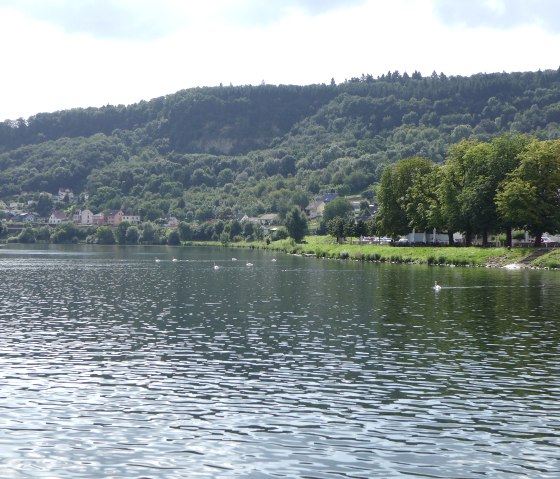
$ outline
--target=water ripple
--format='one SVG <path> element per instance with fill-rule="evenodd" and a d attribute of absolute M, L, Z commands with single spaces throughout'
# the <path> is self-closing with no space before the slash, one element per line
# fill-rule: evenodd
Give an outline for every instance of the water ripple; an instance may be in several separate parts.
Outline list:
<path fill-rule="evenodd" d="M 0 284 L 0 470 L 9 478 L 92 478 L 96 477 L 177 478 L 190 477 L 319 478 L 430 477 L 434 478 L 521 477 L 551 478 L 560 476 L 560 340 L 557 294 L 558 278 L 545 272 L 449 270 L 442 283 L 454 286 L 433 295 L 433 269 L 336 263 L 285 257 L 272 264 L 264 253 L 238 252 L 239 263 L 218 256 L 225 250 L 195 249 L 120 249 L 82 251 L 78 248 L 69 252 L 12 251 L 0 257 L 3 280 Z M 222 266 L 214 272 L 214 260 Z"/>

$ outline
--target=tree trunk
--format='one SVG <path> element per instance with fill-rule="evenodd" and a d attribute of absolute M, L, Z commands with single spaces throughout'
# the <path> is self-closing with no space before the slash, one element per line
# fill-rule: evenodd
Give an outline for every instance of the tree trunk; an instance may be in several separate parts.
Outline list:
<path fill-rule="evenodd" d="M 465 234 L 465 245 L 468 247 L 472 246 L 472 232 L 470 231 L 466 231 Z"/>
<path fill-rule="evenodd" d="M 535 247 L 541 247 L 542 245 L 542 233 L 536 233 L 535 236 Z"/>
<path fill-rule="evenodd" d="M 507 227 L 506 230 L 506 246 L 509 248 L 513 247 L 512 246 L 512 239 L 513 241 L 512 234 L 512 229 L 511 227 Z"/>
<path fill-rule="evenodd" d="M 482 245 L 483 247 L 487 247 L 488 245 L 488 233 L 485 229 L 482 234 Z"/>
<path fill-rule="evenodd" d="M 448 232 L 448 238 L 449 246 L 454 246 L 454 233 L 449 231 Z"/>

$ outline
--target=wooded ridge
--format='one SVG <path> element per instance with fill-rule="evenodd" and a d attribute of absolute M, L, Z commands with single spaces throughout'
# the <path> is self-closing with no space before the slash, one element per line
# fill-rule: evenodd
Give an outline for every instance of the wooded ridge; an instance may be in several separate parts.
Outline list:
<path fill-rule="evenodd" d="M 89 193 L 84 205 L 95 211 L 123 208 L 150 220 L 169 214 L 188 221 L 226 220 L 240 214 L 285 213 L 295 204 L 303 206 L 315 195 L 325 191 L 356 195 L 373 202 L 385 166 L 405 158 L 419 156 L 442 164 L 451 146 L 466 138 L 486 142 L 507 133 L 528 133 L 543 141 L 560 137 L 560 69 L 534 72 L 480 74 L 467 77 L 390 73 L 377 78 L 365 74 L 341 83 L 301 86 L 289 85 L 227 86 L 194 88 L 128 106 L 109 106 L 38 114 L 28 118 L 0 123 L 0 198 L 26 197 L 36 198 L 40 192 L 56 193 L 59 188 L 72 188 L 75 193 Z"/>

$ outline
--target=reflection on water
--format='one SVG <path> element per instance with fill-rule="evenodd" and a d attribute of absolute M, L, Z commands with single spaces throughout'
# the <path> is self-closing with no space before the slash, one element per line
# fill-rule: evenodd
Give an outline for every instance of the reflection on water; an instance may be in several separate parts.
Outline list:
<path fill-rule="evenodd" d="M 226 249 L 107 248 L 77 247 L 71 249 L 25 250 L 12 247 L 0 249 L 0 469 L 4 478 L 182 478 L 186 477 L 317 478 L 427 477 L 442 478 L 555 478 L 560 476 L 560 335 L 558 273 L 362 264 L 276 256 L 260 252 L 236 251 L 237 262 Z M 444 287 L 439 293 L 431 290 L 436 278 Z"/>

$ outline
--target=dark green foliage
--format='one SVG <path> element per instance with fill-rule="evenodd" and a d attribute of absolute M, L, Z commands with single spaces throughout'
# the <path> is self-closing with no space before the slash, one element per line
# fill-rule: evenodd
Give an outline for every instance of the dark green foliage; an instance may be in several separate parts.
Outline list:
<path fill-rule="evenodd" d="M 325 207 L 323 215 L 323 221 L 328 224 L 329 221 L 338 217 L 345 218 L 352 212 L 353 208 L 351 203 L 346 199 L 341 197 L 337 197 L 328 203 Z"/>
<path fill-rule="evenodd" d="M 126 242 L 126 237 L 127 231 L 130 226 L 129 222 L 123 221 L 121 222 L 120 222 L 116 229 L 114 233 L 115 234 L 115 238 L 118 244 L 125 244 Z"/>
<path fill-rule="evenodd" d="M 112 228 L 105 226 L 100 226 L 96 231 L 95 235 L 97 243 L 102 244 L 108 245 L 115 244 L 116 240 Z"/>
<path fill-rule="evenodd" d="M 140 232 L 137 226 L 131 225 L 133 226 L 129 226 L 126 230 L 125 239 L 125 243 L 128 244 L 136 244 L 139 242 L 140 236 Z"/>
<path fill-rule="evenodd" d="M 327 222 L 327 230 L 328 234 L 336 238 L 337 242 L 341 242 L 346 235 L 347 229 L 347 221 L 344 217 L 340 216 L 336 216 Z"/>
<path fill-rule="evenodd" d="M 287 213 L 285 221 L 286 228 L 290 237 L 293 238 L 296 243 L 300 243 L 303 239 L 307 233 L 308 227 L 306 214 L 297 206 L 295 206 Z"/>
<path fill-rule="evenodd" d="M 39 195 L 39 199 L 38 199 L 36 207 L 36 211 L 40 216 L 44 217 L 48 217 L 51 213 L 54 207 L 54 203 L 51 196 L 43 193 Z"/>
<path fill-rule="evenodd" d="M 28 226 L 24 227 L 18 236 L 18 242 L 23 243 L 35 243 L 36 239 L 36 235 L 35 231 L 32 227 Z"/>
<path fill-rule="evenodd" d="M 170 231 L 169 232 L 167 236 L 167 244 L 170 245 L 175 246 L 180 245 L 181 241 L 179 232 L 175 229 L 174 229 Z"/>
<path fill-rule="evenodd" d="M 192 241 L 193 237 L 193 232 L 192 228 L 190 224 L 186 222 L 180 222 L 178 226 L 179 236 L 182 241 Z"/>
<path fill-rule="evenodd" d="M 159 228 L 153 222 L 147 222 L 142 225 L 143 227 L 141 233 L 140 241 L 145 244 L 154 244 L 158 242 L 159 234 Z"/>
<path fill-rule="evenodd" d="M 227 222 L 240 215 L 254 216 L 275 211 L 284 217 L 294 203 L 303 208 L 317 194 L 328 191 L 360 195 L 372 200 L 385 165 L 417 155 L 439 164 L 445 160 L 449 146 L 464 139 L 486 142 L 507 132 L 533 133 L 540 139 L 559 138 L 560 110 L 560 72 L 551 70 L 542 72 L 481 74 L 468 77 L 390 73 L 375 79 L 369 74 L 338 84 L 195 88 L 128 106 L 110 106 L 38 114 L 28 119 L 0 123 L 0 199 L 28 192 L 57 194 L 58 188 L 72 188 L 75 194 L 88 192 L 89 200 L 81 199 L 81 204 L 96 212 L 122 208 L 136 212 L 150 222 L 172 213 L 181 220 L 205 222 L 220 219 Z M 46 197 L 35 197 L 42 216 L 50 208 Z M 197 235 L 206 238 L 208 231 L 198 231 Z"/>
<path fill-rule="evenodd" d="M 81 239 L 85 239 L 88 231 L 81 229 L 72 223 L 66 222 L 60 224 L 56 226 L 54 230 L 51 234 L 51 241 L 54 243 L 77 243 Z"/>

